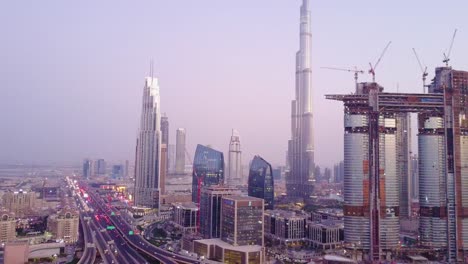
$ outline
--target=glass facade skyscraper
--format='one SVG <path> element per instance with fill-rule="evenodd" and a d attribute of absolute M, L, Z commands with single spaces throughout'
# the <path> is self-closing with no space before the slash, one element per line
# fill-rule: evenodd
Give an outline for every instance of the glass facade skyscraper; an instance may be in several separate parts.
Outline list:
<path fill-rule="evenodd" d="M 224 157 L 222 152 L 213 149 L 199 144 L 197 146 L 193 164 L 193 170 L 192 193 L 192 201 L 196 203 L 200 203 L 200 194 L 202 186 L 208 186 L 220 184 L 224 184 Z"/>
<path fill-rule="evenodd" d="M 270 164 L 261 157 L 257 155 L 252 161 L 249 172 L 248 187 L 248 195 L 254 197 L 264 199 L 265 209 L 270 210 L 274 209 L 274 181 L 273 177 L 272 168 Z"/>

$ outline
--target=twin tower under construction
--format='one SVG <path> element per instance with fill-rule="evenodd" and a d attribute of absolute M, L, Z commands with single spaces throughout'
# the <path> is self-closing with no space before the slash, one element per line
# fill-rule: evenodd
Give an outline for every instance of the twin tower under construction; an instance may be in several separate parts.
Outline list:
<path fill-rule="evenodd" d="M 468 72 L 454 70 L 450 67 L 438 67 L 435 71 L 435 77 L 429 86 L 427 94 L 385 93 L 380 85 L 374 82 L 357 84 L 355 93 L 346 95 L 327 95 L 326 99 L 342 101 L 344 105 L 344 231 L 345 243 L 348 247 L 360 250 L 367 260 L 374 261 L 391 258 L 399 242 L 400 215 L 408 214 L 408 209 L 402 201 L 406 199 L 404 189 L 409 180 L 404 171 L 408 169 L 408 164 L 401 158 L 408 154 L 408 148 L 409 136 L 409 113 L 418 113 L 418 152 L 419 160 L 420 246 L 445 254 L 445 261 L 452 263 L 467 263 L 468 257 Z"/>

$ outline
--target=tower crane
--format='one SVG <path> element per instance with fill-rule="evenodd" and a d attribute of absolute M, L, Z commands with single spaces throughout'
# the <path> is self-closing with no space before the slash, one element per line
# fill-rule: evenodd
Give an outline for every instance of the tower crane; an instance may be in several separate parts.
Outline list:
<path fill-rule="evenodd" d="M 413 50 L 413 51 L 418 63 L 422 73 L 423 87 L 423 93 L 425 93 L 425 87 L 427 87 L 425 83 L 426 79 L 426 78 L 428 75 L 427 70 L 427 66 L 424 66 L 424 68 L 414 47 Z"/>
<path fill-rule="evenodd" d="M 358 74 L 362 74 L 365 72 L 362 70 L 356 68 L 358 67 L 354 67 L 354 69 L 349 68 L 345 68 L 327 67 L 322 67 L 320 68 L 326 69 L 342 71 L 352 72 L 354 73 L 354 77 L 356 85 L 357 85 L 358 81 Z"/>
<path fill-rule="evenodd" d="M 455 29 L 450 45 L 447 55 L 445 52 L 443 54 L 444 58 L 443 62 L 447 65 L 445 66 L 448 67 L 448 63 L 450 60 L 450 56 L 454 41 L 456 36 L 457 30 L 458 29 Z"/>
<path fill-rule="evenodd" d="M 386 46 L 382 52 L 379 58 L 375 64 L 373 65 L 369 61 L 370 68 L 369 72 L 372 76 L 372 79 L 374 83 L 375 81 L 375 71 L 380 62 L 382 58 L 386 52 L 388 48 L 392 42 L 390 41 Z"/>

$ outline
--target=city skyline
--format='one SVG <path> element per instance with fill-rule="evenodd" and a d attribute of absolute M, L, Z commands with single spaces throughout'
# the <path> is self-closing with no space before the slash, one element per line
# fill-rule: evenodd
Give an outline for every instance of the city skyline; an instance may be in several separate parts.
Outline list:
<path fill-rule="evenodd" d="M 290 73 L 294 63 L 292 56 L 297 48 L 297 7 L 300 1 L 283 2 L 279 1 L 241 1 L 224 5 L 213 1 L 202 1 L 195 4 L 189 3 L 186 10 L 178 7 L 176 3 L 149 2 L 147 12 L 156 14 L 154 23 L 138 8 L 130 9 L 124 4 L 116 5 L 109 16 L 122 16 L 122 21 L 131 21 L 137 14 L 139 19 L 125 26 L 121 21 L 107 25 L 100 14 L 107 4 L 99 2 L 94 10 L 87 12 L 90 2 L 84 2 L 80 7 L 61 4 L 51 5 L 47 2 L 33 3 L 30 9 L 20 3 L 5 3 L 0 21 L 6 25 L 11 21 L 22 21 L 17 27 L 1 29 L 8 40 L 0 53 L 8 63 L 1 65 L 1 85 L 7 90 L 0 104 L 2 111 L 16 114 L 2 116 L 0 121 L 7 125 L 0 143 L 5 148 L 0 157 L 0 162 L 64 162 L 79 163 L 84 157 L 104 157 L 109 160 L 131 160 L 137 124 L 140 79 L 147 74 L 150 57 L 156 60 L 156 75 L 164 85 L 162 91 L 162 109 L 171 120 L 172 128 L 186 127 L 190 135 L 187 139 L 188 150 L 193 156 L 196 144 L 209 144 L 227 154 L 226 142 L 232 128 L 236 127 L 243 136 L 243 158 L 248 161 L 256 154 L 262 155 L 275 165 L 284 164 L 289 134 L 289 102 L 283 98 L 293 98 L 294 76 Z M 334 3 L 312 3 L 313 61 L 313 85 L 316 89 L 314 103 L 317 107 L 315 115 L 316 139 L 316 163 L 328 167 L 342 159 L 342 110 L 323 98 L 324 93 L 347 93 L 353 90 L 353 74 L 323 70 L 321 66 L 351 67 L 355 65 L 367 70 L 366 63 L 375 61 L 387 41 L 394 40 L 375 77 L 389 91 L 395 91 L 399 82 L 400 91 L 419 92 L 421 85 L 419 68 L 410 48 L 415 47 L 429 69 L 442 64 L 442 54 L 448 47 L 454 28 L 460 29 L 452 53 L 451 65 L 455 68 L 468 68 L 462 60 L 465 53 L 462 49 L 468 41 L 468 36 L 464 34 L 462 6 L 432 7 L 434 2 L 427 2 L 427 12 L 418 12 L 419 4 L 399 2 L 379 4 L 363 1 L 358 3 L 342 3 L 342 8 L 336 9 Z M 221 113 L 227 113 L 220 121 L 217 135 L 209 138 L 194 117 L 212 114 L 219 118 Z M 258 137 L 258 130 L 251 120 L 267 120 L 265 129 L 275 133 L 264 137 Z M 208 95 L 216 99 L 211 106 L 197 105 L 196 109 L 190 99 Z M 173 22 L 173 30 L 162 30 L 169 20 L 168 15 L 181 11 L 180 17 Z M 442 24 L 427 22 L 441 13 L 450 13 Z M 256 97 L 268 94 L 263 106 L 251 111 L 244 111 L 258 105 Z M 173 57 L 180 54 L 190 58 L 182 65 L 174 62 Z M 189 32 L 191 43 L 185 43 L 181 37 Z M 179 110 L 181 104 L 191 109 L 190 114 Z M 80 44 L 71 42 L 76 38 L 90 40 Z M 80 24 L 82 17 L 89 17 L 89 23 Z M 226 39 L 220 47 L 214 47 L 220 39 Z M 231 114 L 231 108 L 240 108 L 244 110 Z M 330 13 L 341 18 L 335 21 L 330 19 Z M 31 38 L 35 38 L 35 45 L 26 45 Z M 147 35 L 150 41 L 135 41 Z M 175 129 L 170 129 L 171 139 L 175 139 Z M 233 29 L 225 36 L 224 27 Z M 238 22 L 239 14 L 244 17 L 245 22 Z M 193 20 L 196 26 L 184 28 Z M 361 76 L 360 81 L 369 80 L 369 76 Z M 388 13 L 399 18 L 378 15 Z M 359 17 L 352 15 L 358 12 L 366 14 Z M 371 35 L 375 37 L 368 41 L 362 40 Z M 211 25 L 213 20 L 219 21 L 218 25 Z M 220 111 L 210 112 L 212 106 Z M 434 75 L 430 70 L 428 80 Z M 205 26 L 205 31 L 196 31 Z M 45 12 L 31 12 L 39 9 Z"/>

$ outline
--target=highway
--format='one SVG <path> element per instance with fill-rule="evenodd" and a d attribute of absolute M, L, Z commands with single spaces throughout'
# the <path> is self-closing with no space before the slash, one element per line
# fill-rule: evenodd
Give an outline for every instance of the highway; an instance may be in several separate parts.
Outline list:
<path fill-rule="evenodd" d="M 94 263 L 94 262 L 96 258 L 96 254 L 97 252 L 94 243 L 94 239 L 91 232 L 88 220 L 89 220 L 89 218 L 85 218 L 82 213 L 81 215 L 80 213 L 80 224 L 81 224 L 84 236 L 84 252 L 78 263 L 79 264 L 83 264 Z"/>
<path fill-rule="evenodd" d="M 90 197 L 93 201 L 93 207 L 100 209 L 100 212 L 104 212 L 119 232 L 122 237 L 132 246 L 139 251 L 144 253 L 149 256 L 163 263 L 173 264 L 202 263 L 195 259 L 177 254 L 169 251 L 164 250 L 155 246 L 147 241 L 140 235 L 130 234 L 130 231 L 133 231 L 132 227 L 117 213 L 112 215 L 113 211 L 111 207 L 106 204 L 102 198 L 93 191 L 89 191 L 88 193 Z"/>

